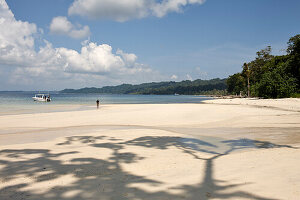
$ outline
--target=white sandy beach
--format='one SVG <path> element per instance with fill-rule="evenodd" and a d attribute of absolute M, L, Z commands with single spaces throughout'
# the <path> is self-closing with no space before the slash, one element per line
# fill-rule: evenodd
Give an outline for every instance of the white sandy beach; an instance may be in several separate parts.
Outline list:
<path fill-rule="evenodd" d="M 42 199 L 47 200 L 54 199 L 99 199 L 103 200 L 116 199 L 196 199 L 252 199 L 265 200 L 276 199 L 299 200 L 300 193 L 300 99 L 263 100 L 247 99 L 218 99 L 208 101 L 204 104 L 150 104 L 104 105 L 98 110 L 72 111 L 48 113 L 21 114 L 0 116 L 0 199 Z"/>

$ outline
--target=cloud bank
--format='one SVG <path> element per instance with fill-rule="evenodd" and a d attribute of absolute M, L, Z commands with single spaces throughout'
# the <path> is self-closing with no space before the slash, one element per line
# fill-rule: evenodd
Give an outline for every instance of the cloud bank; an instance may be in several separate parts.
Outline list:
<path fill-rule="evenodd" d="M 51 23 L 50 26 L 50 33 L 60 35 L 66 35 L 76 39 L 85 38 L 89 36 L 90 34 L 90 30 L 88 26 L 83 26 L 83 27 L 79 24 L 77 27 L 70 22 L 67 18 L 62 16 L 58 16 L 58 17 L 53 18 Z"/>
<path fill-rule="evenodd" d="M 116 21 L 123 22 L 128 20 L 137 18 L 137 19 L 149 16 L 163 17 L 164 16 L 171 12 L 181 12 L 184 7 L 188 5 L 198 4 L 199 5 L 203 4 L 206 0 L 164 0 L 160 1 L 156 0 L 120 0 L 116 1 L 108 0 L 75 0 L 70 7 L 68 11 L 69 15 L 78 15 L 87 17 L 93 19 L 111 19 Z"/>
<path fill-rule="evenodd" d="M 112 51 L 112 47 L 106 44 L 98 45 L 92 42 L 87 42 L 83 46 L 80 53 L 74 50 L 63 48 L 57 48 L 57 54 L 62 58 L 64 65 L 64 69 L 66 72 L 77 73 L 90 73 L 104 75 L 108 75 L 113 73 L 115 75 L 135 74 L 139 72 L 151 72 L 151 69 L 143 68 L 143 65 L 136 62 L 137 58 L 136 54 L 131 54 L 125 53 L 121 50 L 117 50 L 115 54 Z"/>
<path fill-rule="evenodd" d="M 134 80 L 130 76 L 135 75 L 135 80 L 138 81 L 139 76 L 142 81 L 145 77 L 150 78 L 155 76 L 155 72 L 144 65 L 137 62 L 138 57 L 134 54 L 124 52 L 119 49 L 114 53 L 111 46 L 107 44 L 99 44 L 89 41 L 85 41 L 82 45 L 81 52 L 75 50 L 66 48 L 54 48 L 50 42 L 44 40 L 44 46 L 36 47 L 35 40 L 37 36 L 41 36 L 35 24 L 16 20 L 13 14 L 4 0 L 0 0 L 0 27 L 5 27 L 0 29 L 0 85 L 4 86 L 11 85 L 22 86 L 27 85 L 31 89 L 36 89 L 37 86 L 45 89 L 51 87 L 57 89 L 61 89 L 65 87 L 81 87 L 90 84 L 94 85 L 105 84 L 118 84 L 123 81 Z M 65 30 L 59 26 L 54 26 L 56 31 L 65 31 L 69 34 L 72 29 L 72 25 L 67 22 L 64 18 L 58 18 L 68 25 Z M 1 91 L 7 89 L 0 86 Z"/>

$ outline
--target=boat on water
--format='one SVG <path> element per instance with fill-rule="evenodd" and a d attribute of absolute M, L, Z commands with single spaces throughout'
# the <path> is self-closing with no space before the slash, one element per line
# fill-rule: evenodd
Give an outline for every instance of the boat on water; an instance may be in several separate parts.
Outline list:
<path fill-rule="evenodd" d="M 36 96 L 32 97 L 34 101 L 46 102 L 50 102 L 51 100 L 50 95 L 48 94 L 36 94 L 34 95 Z"/>

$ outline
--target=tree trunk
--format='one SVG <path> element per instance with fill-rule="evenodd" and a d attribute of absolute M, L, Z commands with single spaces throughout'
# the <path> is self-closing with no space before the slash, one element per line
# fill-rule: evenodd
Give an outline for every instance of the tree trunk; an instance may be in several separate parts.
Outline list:
<path fill-rule="evenodd" d="M 249 74 L 247 78 L 248 80 L 248 88 L 247 86 L 248 92 L 248 97 L 250 97 L 250 87 Z"/>

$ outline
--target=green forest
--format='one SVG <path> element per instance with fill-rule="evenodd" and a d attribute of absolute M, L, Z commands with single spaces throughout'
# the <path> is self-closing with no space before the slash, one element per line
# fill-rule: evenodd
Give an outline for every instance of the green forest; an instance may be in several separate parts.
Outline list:
<path fill-rule="evenodd" d="M 191 81 L 187 80 L 179 82 L 169 81 L 171 82 L 156 82 L 139 84 L 139 85 L 124 84 L 116 86 L 108 86 L 100 88 L 94 88 L 96 87 L 88 88 L 84 88 L 76 90 L 72 89 L 65 89 L 60 92 L 67 93 L 94 93 L 117 94 L 143 94 L 147 95 L 151 94 L 160 95 L 172 94 L 191 95 L 199 94 L 206 95 L 216 94 L 223 95 L 226 93 L 226 89 L 227 87 L 226 83 L 226 79 L 220 79 L 202 80 L 198 79 L 198 80 Z"/>
<path fill-rule="evenodd" d="M 252 61 L 248 63 L 244 63 L 243 67 L 241 72 L 232 75 L 228 77 L 227 82 L 227 90 L 229 94 L 239 94 L 256 97 L 271 98 L 298 97 L 300 97 L 300 50 L 300 34 L 290 38 L 287 44 L 287 55 L 277 56 L 271 55 L 271 45 L 262 50 L 257 52 L 257 57 Z"/>

